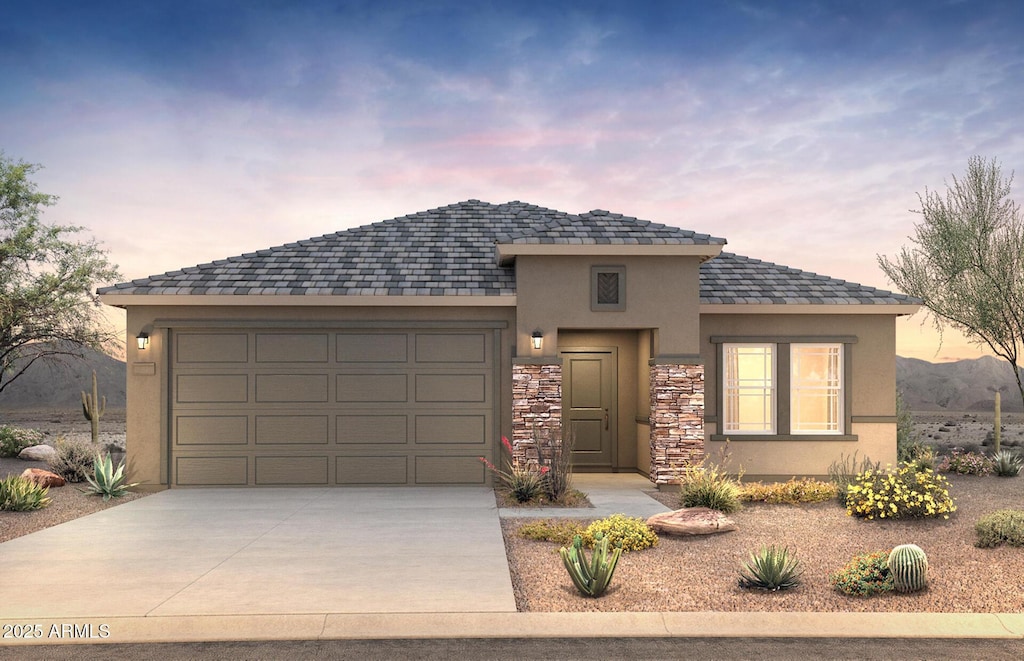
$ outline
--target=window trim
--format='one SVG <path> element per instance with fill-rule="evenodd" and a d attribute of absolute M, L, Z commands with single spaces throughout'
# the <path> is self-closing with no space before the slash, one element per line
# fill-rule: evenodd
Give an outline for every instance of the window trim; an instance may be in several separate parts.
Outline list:
<path fill-rule="evenodd" d="M 626 266 L 600 266 L 596 265 L 591 267 L 590 287 L 591 293 L 591 310 L 595 312 L 614 311 L 626 311 Z M 599 275 L 612 273 L 617 275 L 618 293 L 616 303 L 599 303 L 598 288 Z"/>
<path fill-rule="evenodd" d="M 708 339 L 716 347 L 716 388 L 713 394 L 716 404 L 716 416 L 706 416 L 706 421 L 715 423 L 718 431 L 710 436 L 710 441 L 755 441 L 778 440 L 803 441 L 858 441 L 858 436 L 852 433 L 853 418 L 852 393 L 852 374 L 853 346 L 859 341 L 856 336 L 763 336 L 712 336 Z M 842 390 L 841 399 L 843 427 L 841 433 L 793 433 L 790 424 L 790 348 L 790 344 L 838 344 L 842 346 Z M 725 432 L 724 349 L 725 344 L 758 344 L 769 343 L 775 345 L 776 405 L 776 422 L 774 434 L 745 433 L 741 434 Z M 786 407 L 779 407 L 779 402 L 787 402 Z"/>

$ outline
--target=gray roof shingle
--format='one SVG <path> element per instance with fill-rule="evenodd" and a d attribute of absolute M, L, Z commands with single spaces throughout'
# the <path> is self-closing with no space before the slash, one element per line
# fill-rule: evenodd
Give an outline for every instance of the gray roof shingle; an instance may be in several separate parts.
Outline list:
<path fill-rule="evenodd" d="M 205 295 L 484 296 L 514 295 L 516 291 L 514 266 L 497 264 L 495 244 L 658 245 L 724 245 L 724 239 L 599 210 L 576 215 L 518 202 L 495 205 L 471 199 L 464 202 L 115 285 L 98 290 L 100 294 Z M 873 304 L 914 303 L 912 298 L 726 253 L 701 265 L 701 302 L 706 303 L 786 303 Z"/>

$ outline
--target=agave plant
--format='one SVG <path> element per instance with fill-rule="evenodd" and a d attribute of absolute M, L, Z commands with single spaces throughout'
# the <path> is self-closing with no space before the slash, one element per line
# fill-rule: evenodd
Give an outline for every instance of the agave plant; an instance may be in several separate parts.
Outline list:
<path fill-rule="evenodd" d="M 799 566 L 799 560 L 791 554 L 788 548 L 766 547 L 762 546 L 756 554 L 752 553 L 749 561 L 745 563 L 740 571 L 739 586 L 743 588 L 754 588 L 769 591 L 777 591 L 795 587 L 799 584 L 802 571 Z"/>
<path fill-rule="evenodd" d="M 9 511 L 29 511 L 43 508 L 49 505 L 48 489 L 40 486 L 33 481 L 17 475 L 12 475 L 0 481 L 0 510 Z"/>
<path fill-rule="evenodd" d="M 1006 450 L 1002 450 L 995 453 L 992 458 L 995 475 L 1002 477 L 1016 477 L 1024 466 L 1024 457 L 1017 452 Z"/>
<path fill-rule="evenodd" d="M 90 486 L 84 492 L 94 495 L 101 495 L 106 502 L 109 498 L 124 496 L 132 488 L 140 483 L 134 483 L 126 484 L 124 473 L 125 466 L 122 460 L 115 470 L 109 454 L 104 455 L 97 453 L 93 466 L 93 476 L 86 475 L 86 480 Z"/>

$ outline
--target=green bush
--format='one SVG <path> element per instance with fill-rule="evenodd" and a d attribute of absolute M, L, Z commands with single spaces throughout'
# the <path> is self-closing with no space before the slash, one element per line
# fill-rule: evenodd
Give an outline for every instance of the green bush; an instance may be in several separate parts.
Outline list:
<path fill-rule="evenodd" d="M 837 499 L 840 504 L 846 506 L 847 493 L 849 485 L 855 481 L 858 475 L 870 471 L 880 471 L 880 463 L 871 461 L 869 457 L 865 456 L 858 463 L 856 450 L 852 455 L 848 456 L 841 453 L 839 459 L 832 462 L 828 469 L 829 480 L 837 486 Z"/>
<path fill-rule="evenodd" d="M 18 428 L 6 425 L 0 426 L 0 457 L 17 457 L 20 452 L 25 448 L 41 444 L 44 437 L 42 433 L 36 430 Z"/>
<path fill-rule="evenodd" d="M 572 546 L 560 548 L 560 553 L 564 565 L 577 589 L 585 596 L 595 598 L 599 597 L 605 592 L 613 577 L 616 566 L 623 549 L 618 544 L 609 555 L 609 539 L 598 533 L 595 538 L 594 550 L 589 561 L 586 557 L 581 536 L 575 536 Z"/>
<path fill-rule="evenodd" d="M 833 483 L 810 478 L 795 479 L 795 477 L 786 482 L 766 484 L 759 482 L 741 484 L 740 499 L 745 502 L 761 502 L 771 504 L 792 504 L 815 503 L 833 500 L 837 495 L 838 487 Z"/>
<path fill-rule="evenodd" d="M 704 507 L 720 511 L 727 514 L 734 512 L 741 508 L 740 496 L 741 490 L 739 483 L 724 470 L 716 466 L 710 466 L 703 463 L 683 470 L 680 476 L 680 493 L 679 504 L 681 508 Z"/>
<path fill-rule="evenodd" d="M 0 510 L 9 511 L 29 511 L 43 508 L 49 505 L 48 489 L 40 486 L 34 482 L 20 476 L 10 476 L 0 481 Z"/>
<path fill-rule="evenodd" d="M 766 547 L 762 546 L 756 554 L 752 553 L 749 560 L 742 566 L 738 583 L 741 588 L 751 588 L 769 591 L 777 591 L 793 588 L 799 585 L 801 572 L 799 560 L 791 554 L 788 548 Z"/>
<path fill-rule="evenodd" d="M 553 542 L 563 546 L 571 545 L 575 536 L 583 534 L 584 528 L 581 522 L 571 519 L 542 519 L 522 524 L 518 530 L 518 534 L 527 539 Z"/>
<path fill-rule="evenodd" d="M 646 549 L 657 545 L 658 539 L 657 535 L 646 523 L 645 519 L 634 517 L 627 517 L 622 514 L 614 514 L 608 517 L 593 522 L 581 533 L 586 546 L 593 546 L 599 535 L 609 539 L 609 543 L 615 546 L 621 545 L 623 551 L 634 551 Z"/>
<path fill-rule="evenodd" d="M 853 483 L 848 486 L 846 500 L 847 514 L 869 519 L 882 518 L 890 519 L 936 517 L 941 516 L 946 519 L 957 509 L 948 491 L 948 483 L 944 477 L 928 469 L 918 470 L 915 465 L 903 463 L 894 470 L 890 468 L 880 471 L 869 470 L 858 475 Z"/>
<path fill-rule="evenodd" d="M 1024 511 L 1008 509 L 1002 509 L 981 517 L 974 526 L 977 537 L 975 546 L 982 548 L 991 548 L 1005 543 L 1011 546 L 1018 547 L 1024 546 Z"/>
<path fill-rule="evenodd" d="M 49 469 L 69 482 L 76 483 L 85 482 L 93 469 L 94 451 L 91 445 L 80 441 L 71 441 L 59 436 L 54 447 L 56 453 L 54 457 L 48 464 Z"/>
<path fill-rule="evenodd" d="M 889 552 L 882 551 L 857 555 L 839 571 L 829 575 L 829 582 L 836 590 L 851 596 L 868 596 L 893 591 L 895 587 L 894 581 L 888 566 L 888 560 Z"/>

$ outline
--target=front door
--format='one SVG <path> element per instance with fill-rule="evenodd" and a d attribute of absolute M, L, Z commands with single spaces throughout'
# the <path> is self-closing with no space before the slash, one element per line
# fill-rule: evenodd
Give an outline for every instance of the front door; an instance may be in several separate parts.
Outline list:
<path fill-rule="evenodd" d="M 617 350 L 613 348 L 589 349 L 582 350 L 568 349 L 562 352 L 564 373 L 563 384 L 563 415 L 569 423 L 574 437 L 573 465 L 577 468 L 612 469 L 616 466 L 615 453 L 617 410 L 615 405 L 617 394 Z"/>

